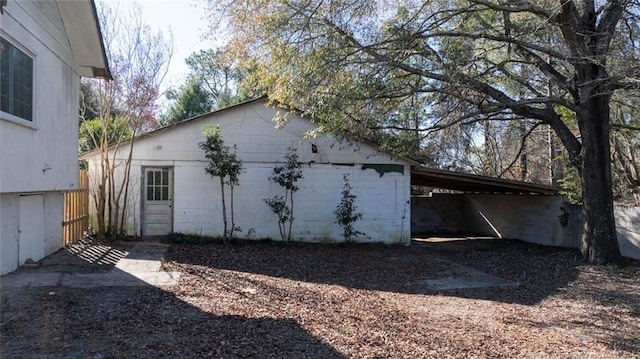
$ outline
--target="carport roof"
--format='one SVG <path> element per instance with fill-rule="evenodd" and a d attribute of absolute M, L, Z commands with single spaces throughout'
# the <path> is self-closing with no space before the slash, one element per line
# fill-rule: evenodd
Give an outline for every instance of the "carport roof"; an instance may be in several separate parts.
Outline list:
<path fill-rule="evenodd" d="M 421 167 L 412 167 L 411 174 L 411 185 L 424 186 L 474 193 L 502 193 L 525 194 L 540 194 L 549 195 L 558 194 L 559 190 L 554 187 L 543 185 L 476 175 Z"/>

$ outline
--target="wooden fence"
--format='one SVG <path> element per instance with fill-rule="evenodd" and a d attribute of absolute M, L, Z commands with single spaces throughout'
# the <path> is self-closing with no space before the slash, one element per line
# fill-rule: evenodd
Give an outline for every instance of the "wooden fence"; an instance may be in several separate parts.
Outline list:
<path fill-rule="evenodd" d="M 89 178 L 87 170 L 80 170 L 78 174 L 78 188 L 64 193 L 64 207 L 63 230 L 63 243 L 65 246 L 78 240 L 82 239 L 83 234 L 89 227 Z"/>

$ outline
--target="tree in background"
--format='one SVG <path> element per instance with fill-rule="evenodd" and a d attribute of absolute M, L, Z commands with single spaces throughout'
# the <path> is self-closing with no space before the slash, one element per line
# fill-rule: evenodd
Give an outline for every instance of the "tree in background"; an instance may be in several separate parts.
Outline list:
<path fill-rule="evenodd" d="M 193 76 L 188 79 L 186 83 L 177 93 L 173 92 L 169 92 L 166 97 L 176 101 L 160 119 L 160 125 L 165 126 L 212 111 L 214 101 L 210 93 L 204 89 L 201 81 Z"/>
<path fill-rule="evenodd" d="M 233 237 L 236 230 L 241 230 L 235 225 L 234 208 L 234 190 L 235 186 L 239 185 L 239 176 L 243 170 L 242 161 L 237 157 L 235 144 L 233 149 L 225 145 L 219 127 L 205 126 L 203 133 L 205 141 L 199 143 L 199 147 L 205 152 L 205 158 L 209 161 L 205 170 L 210 176 L 218 178 L 220 184 L 223 226 L 223 243 L 228 244 Z M 228 226 L 225 186 L 229 186 L 230 192 L 230 207 L 231 227 Z"/>
<path fill-rule="evenodd" d="M 567 152 L 569 161 L 579 174 L 583 189 L 583 216 L 585 223 L 582 244 L 583 256 L 591 263 L 621 263 L 621 258 L 616 237 L 611 176 L 611 98 L 617 92 L 638 89 L 640 54 L 638 41 L 639 17 L 637 0 L 579 1 L 499 1 L 495 0 L 371 1 L 292 2 L 288 1 L 227 0 L 210 2 L 210 10 L 222 15 L 229 25 L 233 39 L 230 48 L 257 69 L 252 75 L 256 84 L 267 89 L 272 100 L 303 109 L 316 118 L 324 129 L 358 138 L 377 139 L 396 132 L 411 131 L 426 135 L 443 129 L 486 121 L 525 121 L 524 134 L 539 123 L 551 127 Z M 418 126 L 406 127 L 397 109 L 409 102 L 419 110 Z M 579 133 L 572 132 L 559 112 L 564 110 L 574 113 Z"/>
<path fill-rule="evenodd" d="M 155 115 L 160 85 L 166 73 L 168 64 L 172 51 L 171 41 L 165 39 L 161 32 L 154 33 L 142 21 L 138 3 L 131 4 L 128 11 L 106 2 L 98 2 L 98 12 L 106 53 L 113 77 L 113 81 L 84 80 L 80 119 L 83 138 L 81 145 L 97 150 L 101 158 L 96 168 L 90 168 L 90 175 L 96 192 L 92 193 L 97 211 L 98 236 L 103 237 L 110 235 L 119 235 L 125 231 L 130 189 L 130 174 L 134 137 L 156 127 Z"/>
<path fill-rule="evenodd" d="M 242 85 L 243 73 L 233 61 L 228 61 L 229 57 L 220 49 L 210 49 L 192 53 L 185 61 L 189 67 L 190 72 L 185 83 L 177 92 L 169 91 L 166 98 L 175 101 L 168 110 L 161 118 L 161 125 L 167 125 L 218 109 L 224 108 L 244 101 L 250 98 L 250 94 L 246 87 Z"/>

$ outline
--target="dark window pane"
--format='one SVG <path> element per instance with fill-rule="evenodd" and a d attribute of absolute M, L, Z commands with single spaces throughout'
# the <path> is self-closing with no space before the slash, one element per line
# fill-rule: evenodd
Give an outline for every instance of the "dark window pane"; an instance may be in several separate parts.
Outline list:
<path fill-rule="evenodd" d="M 157 187 L 157 185 L 161 185 L 161 171 L 154 171 L 155 178 L 154 183 Z"/>
<path fill-rule="evenodd" d="M 168 181 L 169 174 L 168 170 L 163 170 L 162 173 L 162 185 L 168 185 L 169 179 Z"/>
<path fill-rule="evenodd" d="M 168 186 L 163 186 L 162 189 L 162 200 L 166 201 L 167 200 L 169 199 L 168 192 Z"/>
<path fill-rule="evenodd" d="M 153 173 L 152 171 L 148 171 L 147 174 L 147 184 L 148 186 L 152 186 L 153 184 Z"/>
<path fill-rule="evenodd" d="M 147 187 L 147 200 L 152 201 L 153 199 L 153 187 Z"/>
<path fill-rule="evenodd" d="M 32 121 L 33 87 L 33 59 L 10 43 L 5 38 L 0 38 L 0 66 L 1 72 L 0 95 L 1 103 L 0 110 L 21 118 Z"/>
<path fill-rule="evenodd" d="M 161 200 L 161 187 L 154 187 L 154 196 L 155 200 Z"/>

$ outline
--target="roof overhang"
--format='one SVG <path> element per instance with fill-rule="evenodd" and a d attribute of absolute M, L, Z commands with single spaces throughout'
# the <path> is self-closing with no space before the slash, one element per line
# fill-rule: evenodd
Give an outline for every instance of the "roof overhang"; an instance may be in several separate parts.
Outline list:
<path fill-rule="evenodd" d="M 76 1 L 72 0 L 58 0 L 57 3 L 69 40 L 77 65 L 77 70 L 80 76 L 86 77 L 112 79 L 109 67 L 96 9 L 95 4 L 93 0 Z"/>
<path fill-rule="evenodd" d="M 554 195 L 559 193 L 558 189 L 554 187 L 530 183 L 462 173 L 456 172 L 433 169 L 422 167 L 414 167 L 411 171 L 411 185 L 433 187 L 442 189 L 455 190 L 470 193 L 533 194 Z"/>

